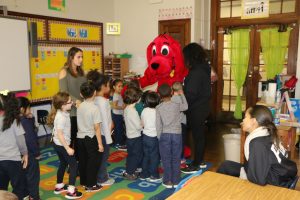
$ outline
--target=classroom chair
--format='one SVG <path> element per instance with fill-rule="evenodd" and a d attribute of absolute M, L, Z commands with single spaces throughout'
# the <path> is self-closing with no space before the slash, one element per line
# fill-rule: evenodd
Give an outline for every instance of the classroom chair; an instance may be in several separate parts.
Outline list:
<path fill-rule="evenodd" d="M 47 122 L 47 117 L 49 113 L 47 110 L 37 110 L 37 120 L 40 126 L 41 125 L 42 125 L 45 131 L 46 135 L 47 137 L 48 135 L 48 134 L 47 130 L 45 126 Z"/>

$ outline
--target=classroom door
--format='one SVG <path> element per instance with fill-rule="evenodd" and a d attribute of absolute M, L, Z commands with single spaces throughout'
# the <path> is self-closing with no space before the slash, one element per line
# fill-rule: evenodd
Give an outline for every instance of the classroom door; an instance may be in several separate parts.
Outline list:
<path fill-rule="evenodd" d="M 230 31 L 226 30 L 221 27 L 218 31 L 218 60 L 217 64 L 219 77 L 221 79 L 218 83 L 217 90 L 217 95 L 223 98 L 217 98 L 217 105 L 221 105 L 221 110 L 217 113 L 220 113 L 219 119 L 221 118 L 227 121 L 233 120 L 233 113 L 235 109 L 235 103 L 237 92 L 231 70 L 230 59 L 230 53 L 229 44 L 231 37 Z M 248 69 L 246 77 L 243 88 L 241 90 L 242 109 L 244 112 L 247 108 L 256 104 L 259 99 L 258 94 L 258 90 L 259 82 L 267 81 L 266 74 L 266 69 L 264 65 L 263 57 L 261 48 L 260 37 L 260 30 L 271 27 L 275 25 L 262 25 L 258 26 L 246 27 L 250 29 L 249 38 L 250 36 L 250 53 Z M 292 28 L 290 35 L 290 44 L 285 48 L 288 48 L 283 69 L 282 74 L 292 74 L 296 71 L 290 67 L 296 58 L 294 58 L 294 51 L 297 51 L 294 46 L 295 41 L 298 41 L 298 26 Z M 233 27 L 236 28 L 244 28 L 242 27 Z"/>
<path fill-rule="evenodd" d="M 182 19 L 178 20 L 167 20 L 159 21 L 159 34 L 163 34 L 166 33 L 173 37 L 175 40 L 179 41 L 180 44 L 182 48 L 188 44 L 189 44 L 191 39 L 191 20 L 189 19 Z"/>

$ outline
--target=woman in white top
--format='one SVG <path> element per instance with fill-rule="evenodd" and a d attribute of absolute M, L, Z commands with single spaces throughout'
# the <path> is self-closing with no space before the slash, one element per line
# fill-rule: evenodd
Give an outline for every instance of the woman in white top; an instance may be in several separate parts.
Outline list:
<path fill-rule="evenodd" d="M 82 193 L 77 191 L 75 187 L 76 178 L 77 172 L 77 162 L 74 155 L 74 149 L 70 148 L 71 136 L 71 126 L 70 115 L 68 111 L 70 111 L 73 103 L 69 94 L 65 92 L 59 92 L 53 97 L 52 104 L 52 110 L 48 118 L 48 124 L 53 124 L 53 133 L 52 131 L 53 136 L 54 148 L 59 158 L 60 162 L 59 167 L 57 173 L 57 183 L 55 186 L 54 194 L 59 194 L 67 191 L 67 194 L 64 196 L 68 199 L 76 199 L 82 197 Z M 69 183 L 68 187 L 63 183 L 63 179 L 66 168 L 69 164 L 70 171 L 69 178 Z"/>

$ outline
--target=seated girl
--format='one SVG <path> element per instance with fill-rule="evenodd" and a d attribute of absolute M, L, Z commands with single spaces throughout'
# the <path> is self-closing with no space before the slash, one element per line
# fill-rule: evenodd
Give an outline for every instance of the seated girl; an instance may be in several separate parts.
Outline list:
<path fill-rule="evenodd" d="M 297 175 L 297 165 L 292 161 L 287 159 L 287 153 L 286 151 L 280 142 L 277 133 L 277 129 L 273 122 L 271 112 L 266 106 L 257 105 L 256 106 L 249 108 L 246 113 L 242 123 L 242 129 L 249 133 L 245 142 L 244 149 L 246 161 L 244 165 L 231 161 L 224 161 L 216 172 L 246 179 L 254 183 L 261 185 L 270 184 L 285 187 L 289 187 Z"/>

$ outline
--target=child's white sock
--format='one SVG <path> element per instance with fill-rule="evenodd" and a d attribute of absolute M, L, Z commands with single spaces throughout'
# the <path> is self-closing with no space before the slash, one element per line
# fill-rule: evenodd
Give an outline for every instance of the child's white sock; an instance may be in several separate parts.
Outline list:
<path fill-rule="evenodd" d="M 63 188 L 64 187 L 64 183 L 57 183 L 55 186 L 55 188 Z"/>
<path fill-rule="evenodd" d="M 75 191 L 75 186 L 69 185 L 68 188 L 68 192 L 70 193 L 74 193 Z"/>

